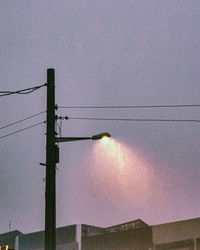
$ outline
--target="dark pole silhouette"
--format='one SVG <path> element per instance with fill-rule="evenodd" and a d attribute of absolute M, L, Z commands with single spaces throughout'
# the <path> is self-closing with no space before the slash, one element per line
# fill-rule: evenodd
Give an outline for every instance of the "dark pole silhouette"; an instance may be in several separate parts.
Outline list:
<path fill-rule="evenodd" d="M 56 160 L 55 131 L 55 80 L 54 69 L 49 68 L 51 69 L 47 69 L 47 110 L 46 133 L 46 179 L 45 202 L 45 250 L 56 250 L 56 193 Z"/>
<path fill-rule="evenodd" d="M 55 102 L 55 74 L 54 69 L 50 68 L 51 69 L 47 69 L 47 108 L 46 131 L 46 165 L 46 179 L 45 202 L 45 241 L 44 239 L 45 250 L 56 250 L 56 165 L 59 161 L 59 149 L 56 143 L 61 142 L 73 141 L 88 140 L 98 140 L 104 137 L 110 137 L 111 135 L 107 132 L 102 133 L 95 135 L 91 137 L 56 137 L 55 126 L 55 120 L 57 119 L 55 115 L 55 111 L 56 107 Z"/>

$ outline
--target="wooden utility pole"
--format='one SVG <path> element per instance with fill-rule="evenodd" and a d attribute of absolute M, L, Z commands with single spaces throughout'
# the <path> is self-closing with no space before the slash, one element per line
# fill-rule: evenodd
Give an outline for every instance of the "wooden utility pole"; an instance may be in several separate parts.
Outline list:
<path fill-rule="evenodd" d="M 55 133 L 55 78 L 54 69 L 50 68 L 51 69 L 47 69 L 47 110 L 46 133 L 46 180 L 45 201 L 45 250 L 56 250 L 56 156 Z"/>

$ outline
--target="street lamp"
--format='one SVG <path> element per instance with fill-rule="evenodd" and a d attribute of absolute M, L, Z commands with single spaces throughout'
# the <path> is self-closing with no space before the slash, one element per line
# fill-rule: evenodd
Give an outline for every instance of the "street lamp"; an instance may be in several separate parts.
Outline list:
<path fill-rule="evenodd" d="M 107 132 L 98 134 L 91 137 L 56 137 L 55 128 L 55 122 L 56 118 L 55 111 L 56 107 L 55 102 L 55 80 L 54 69 L 51 68 L 47 70 L 47 106 L 46 137 L 46 164 L 44 164 L 46 167 L 46 176 L 45 199 L 45 238 L 44 240 L 45 250 L 56 250 L 56 163 L 58 163 L 59 155 L 59 149 L 56 143 L 63 142 L 85 140 L 96 140 L 100 139 L 104 137 L 110 137 L 111 135 Z"/>
<path fill-rule="evenodd" d="M 108 132 L 104 132 L 104 133 L 97 134 L 92 136 L 93 137 L 56 137 L 55 140 L 57 142 L 66 142 L 73 141 L 88 140 L 98 140 L 103 138 L 104 137 L 111 137 L 111 136 Z"/>

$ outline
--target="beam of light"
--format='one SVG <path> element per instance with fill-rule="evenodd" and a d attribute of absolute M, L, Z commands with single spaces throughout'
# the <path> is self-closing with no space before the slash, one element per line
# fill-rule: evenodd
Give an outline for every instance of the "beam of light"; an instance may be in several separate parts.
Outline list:
<path fill-rule="evenodd" d="M 153 194 L 153 189 L 152 189 L 154 182 L 158 184 L 159 182 L 156 178 L 152 168 L 141 154 L 134 149 L 131 150 L 128 146 L 111 138 L 105 137 L 95 143 L 93 151 L 93 158 L 91 163 L 90 174 L 94 187 L 96 191 L 102 194 L 113 203 L 120 203 L 122 202 L 127 205 L 131 203 L 137 204 L 145 202 L 149 200 Z"/>

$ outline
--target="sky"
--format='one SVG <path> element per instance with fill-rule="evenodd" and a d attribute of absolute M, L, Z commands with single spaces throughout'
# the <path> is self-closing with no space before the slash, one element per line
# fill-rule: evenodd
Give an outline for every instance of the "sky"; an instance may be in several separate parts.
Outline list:
<path fill-rule="evenodd" d="M 199 82 L 200 78 L 200 32 L 199 28 L 200 18 L 200 2 L 196 0 L 80 0 L 37 0 L 1 1 L 0 16 L 0 91 L 14 91 L 45 84 L 47 68 L 55 68 L 56 103 L 59 107 L 80 106 L 104 106 L 200 104 Z M 57 129 L 61 128 L 61 136 L 89 136 L 106 131 L 113 135 L 111 139 L 94 142 L 88 141 L 60 143 L 60 162 L 57 166 L 57 227 L 72 224 L 87 224 L 106 227 L 134 220 L 141 219 L 150 225 L 199 217 L 200 197 L 199 199 L 200 158 L 199 123 L 185 122 L 143 122 L 70 119 L 57 124 Z M 45 124 L 40 125 L 0 139 L 0 234 L 9 230 L 19 230 L 24 233 L 44 230 L 45 180 L 45 167 L 38 163 L 45 163 Z M 46 110 L 46 86 L 32 93 L 25 95 L 9 95 L 0 98 L 0 137 L 46 120 L 45 113 L 3 129 L 1 127 Z M 165 119 L 199 119 L 199 106 L 179 108 L 98 109 L 60 108 L 55 112 L 60 116 L 66 116 L 73 118 L 86 118 Z"/>

